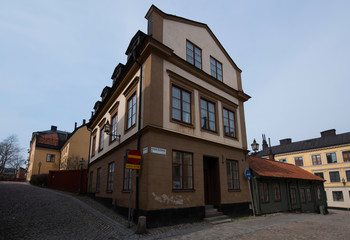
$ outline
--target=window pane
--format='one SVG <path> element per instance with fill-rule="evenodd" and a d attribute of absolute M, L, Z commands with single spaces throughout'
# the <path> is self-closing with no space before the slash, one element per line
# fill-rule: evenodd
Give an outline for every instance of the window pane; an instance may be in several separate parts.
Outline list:
<path fill-rule="evenodd" d="M 350 170 L 347 170 L 346 173 L 346 177 L 348 182 L 350 182 Z"/>
<path fill-rule="evenodd" d="M 183 102 L 183 111 L 190 113 L 190 104 L 186 102 Z"/>
<path fill-rule="evenodd" d="M 174 98 L 172 100 L 172 107 L 177 109 L 181 109 L 181 103 L 180 99 Z"/>
<path fill-rule="evenodd" d="M 327 163 L 336 163 L 337 161 L 336 157 L 336 153 L 327 153 L 326 155 L 327 159 Z"/>
<path fill-rule="evenodd" d="M 182 91 L 182 100 L 188 103 L 190 103 L 190 94 L 188 92 Z"/>
<path fill-rule="evenodd" d="M 209 108 L 209 112 L 213 112 L 214 114 L 215 110 L 215 105 L 212 103 L 208 103 Z"/>
<path fill-rule="evenodd" d="M 336 201 L 344 201 L 343 194 L 343 192 L 341 191 L 334 191 L 332 192 L 333 198 L 333 200 Z"/>
<path fill-rule="evenodd" d="M 174 109 L 172 111 L 172 118 L 177 120 L 181 120 L 181 114 L 180 110 Z"/>
<path fill-rule="evenodd" d="M 183 112 L 183 121 L 187 123 L 190 123 L 190 114 L 188 113 Z"/>
<path fill-rule="evenodd" d="M 340 182 L 340 176 L 338 171 L 334 172 L 329 172 L 330 178 L 330 182 Z"/>
<path fill-rule="evenodd" d="M 180 99 L 180 89 L 177 88 L 173 86 L 172 89 L 172 96 L 177 98 Z"/>
<path fill-rule="evenodd" d="M 207 110 L 207 101 L 206 101 L 202 99 L 200 100 L 201 106 L 201 108 L 205 110 Z"/>

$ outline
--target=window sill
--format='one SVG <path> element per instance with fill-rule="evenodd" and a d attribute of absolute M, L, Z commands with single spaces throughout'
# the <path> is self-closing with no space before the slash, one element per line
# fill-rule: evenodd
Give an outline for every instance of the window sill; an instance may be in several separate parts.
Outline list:
<path fill-rule="evenodd" d="M 195 192 L 195 189 L 172 189 L 173 192 Z"/>
<path fill-rule="evenodd" d="M 122 193 L 130 193 L 130 190 L 122 190 Z"/>
<path fill-rule="evenodd" d="M 113 191 L 112 190 L 108 191 L 107 189 L 106 193 L 113 193 Z"/>
<path fill-rule="evenodd" d="M 241 189 L 228 189 L 229 192 L 241 192 Z"/>
<path fill-rule="evenodd" d="M 235 137 L 229 136 L 224 134 L 224 137 L 228 139 L 239 141 L 237 137 Z"/>
<path fill-rule="evenodd" d="M 189 128 L 193 128 L 194 129 L 195 128 L 192 123 L 188 123 L 178 120 L 172 118 L 170 121 L 170 122 L 182 125 Z"/>

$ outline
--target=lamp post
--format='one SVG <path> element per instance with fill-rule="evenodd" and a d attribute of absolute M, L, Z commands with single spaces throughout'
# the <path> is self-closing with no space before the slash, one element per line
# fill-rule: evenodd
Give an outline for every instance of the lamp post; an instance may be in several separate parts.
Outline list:
<path fill-rule="evenodd" d="M 253 142 L 251 145 L 252 149 L 254 152 L 255 155 L 256 153 L 259 149 L 259 145 L 256 141 L 255 138 Z"/>
<path fill-rule="evenodd" d="M 79 195 L 81 192 L 81 188 L 82 174 L 82 167 L 85 161 L 83 158 L 80 160 L 80 173 L 79 182 L 78 191 Z"/>
<path fill-rule="evenodd" d="M 119 144 L 120 142 L 121 135 L 119 134 L 120 135 L 116 134 L 113 134 L 112 130 L 112 126 L 109 122 L 108 119 L 106 123 L 104 126 L 105 130 L 103 131 L 108 135 L 112 137 L 113 137 L 117 138 L 118 142 Z"/>

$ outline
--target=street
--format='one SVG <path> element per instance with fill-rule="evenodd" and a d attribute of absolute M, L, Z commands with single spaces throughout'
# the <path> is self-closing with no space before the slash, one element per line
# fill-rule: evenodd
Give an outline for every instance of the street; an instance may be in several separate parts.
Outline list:
<path fill-rule="evenodd" d="M 85 196 L 78 196 L 48 189 L 36 187 L 26 183 L 0 182 L 0 239 L 132 239 L 252 239 L 349 239 L 350 231 L 350 212 L 339 210 L 330 210 L 330 214 L 326 215 L 311 213 L 279 213 L 256 217 L 248 217 L 234 220 L 229 223 L 214 225 L 204 222 L 149 229 L 147 234 L 143 235 L 135 234 L 136 225 L 131 228 L 127 228 L 126 220 L 118 215 L 112 210 L 105 207 Z"/>

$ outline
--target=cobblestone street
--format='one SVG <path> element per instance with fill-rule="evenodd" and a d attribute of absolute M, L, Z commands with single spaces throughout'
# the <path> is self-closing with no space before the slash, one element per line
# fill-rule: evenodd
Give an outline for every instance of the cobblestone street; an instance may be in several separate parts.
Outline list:
<path fill-rule="evenodd" d="M 234 219 L 232 222 L 218 225 L 213 225 L 204 222 L 151 229 L 144 235 L 135 235 L 135 225 L 128 229 L 126 220 L 118 215 L 112 210 L 105 207 L 85 196 L 79 196 L 34 186 L 24 183 L 0 182 L 0 239 L 216 239 L 326 239 L 349 239 L 350 231 L 350 215 L 349 211 L 331 210 L 329 215 L 281 213 L 257 217 L 250 217 L 239 219 Z"/>

